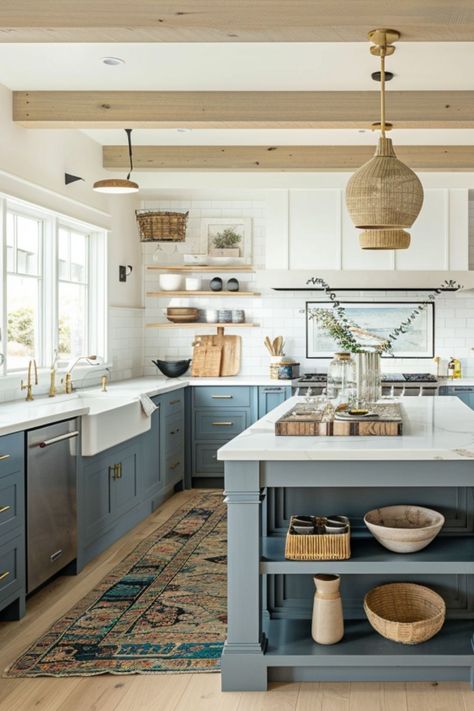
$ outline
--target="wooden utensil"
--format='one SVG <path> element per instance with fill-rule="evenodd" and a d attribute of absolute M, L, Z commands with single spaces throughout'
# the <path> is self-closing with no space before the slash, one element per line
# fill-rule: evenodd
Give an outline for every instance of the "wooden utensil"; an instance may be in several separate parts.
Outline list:
<path fill-rule="evenodd" d="M 271 356 L 275 355 L 273 349 L 273 345 L 269 337 L 267 335 L 264 340 L 264 344 L 269 352 Z"/>

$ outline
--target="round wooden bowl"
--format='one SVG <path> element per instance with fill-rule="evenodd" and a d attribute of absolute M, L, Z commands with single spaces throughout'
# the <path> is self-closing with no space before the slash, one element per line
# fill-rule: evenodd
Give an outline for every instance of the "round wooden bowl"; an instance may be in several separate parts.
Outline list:
<path fill-rule="evenodd" d="M 444 623 L 446 612 L 446 606 L 444 600 L 439 594 L 427 587 L 412 583 L 390 583 L 371 589 L 364 598 L 364 610 L 371 625 L 378 633 L 387 639 L 407 645 L 418 644 L 428 640 L 440 631 Z"/>
<path fill-rule="evenodd" d="M 371 510 L 365 514 L 364 521 L 369 530 L 379 543 L 389 550 L 399 553 L 411 553 L 421 550 L 430 544 L 439 533 L 445 521 L 444 516 L 439 512 L 423 507 L 412 505 L 397 505 Z"/>
<path fill-rule="evenodd" d="M 167 307 L 167 315 L 170 316 L 198 315 L 198 309 L 194 307 Z"/>

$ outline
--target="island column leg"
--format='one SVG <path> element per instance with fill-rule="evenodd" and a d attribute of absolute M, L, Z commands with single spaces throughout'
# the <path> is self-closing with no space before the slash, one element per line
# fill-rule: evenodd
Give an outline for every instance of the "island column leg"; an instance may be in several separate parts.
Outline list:
<path fill-rule="evenodd" d="M 261 616 L 261 593 L 259 567 L 260 562 L 261 500 L 258 462 L 225 462 L 225 499 L 228 509 L 228 629 L 222 657 L 221 672 L 222 691 L 258 691 L 267 689 L 267 674 L 262 645 Z"/>

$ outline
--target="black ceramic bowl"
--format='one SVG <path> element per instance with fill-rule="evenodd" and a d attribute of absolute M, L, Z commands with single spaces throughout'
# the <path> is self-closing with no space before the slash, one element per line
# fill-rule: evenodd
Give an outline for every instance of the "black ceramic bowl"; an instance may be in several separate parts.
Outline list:
<path fill-rule="evenodd" d="M 179 377 L 185 373 L 188 369 L 192 359 L 186 359 L 188 360 L 172 361 L 154 360 L 152 361 L 165 376 L 170 378 L 174 378 Z"/>

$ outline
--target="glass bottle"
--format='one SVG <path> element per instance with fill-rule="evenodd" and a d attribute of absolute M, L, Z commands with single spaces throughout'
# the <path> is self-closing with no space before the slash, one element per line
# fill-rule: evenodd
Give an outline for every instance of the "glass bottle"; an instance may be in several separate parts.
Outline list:
<path fill-rule="evenodd" d="M 327 397 L 337 405 L 352 402 L 355 395 L 355 365 L 352 357 L 350 353 L 341 352 L 336 353 L 329 365 L 327 377 Z"/>

